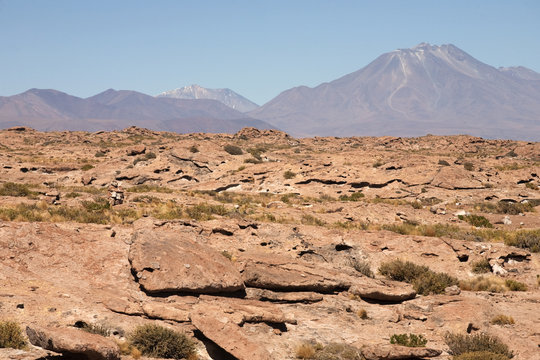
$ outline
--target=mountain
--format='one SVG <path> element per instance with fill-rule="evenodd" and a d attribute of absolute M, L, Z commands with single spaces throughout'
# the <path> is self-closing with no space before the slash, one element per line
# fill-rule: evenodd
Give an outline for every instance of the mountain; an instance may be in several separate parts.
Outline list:
<path fill-rule="evenodd" d="M 158 94 L 157 97 L 164 97 L 182 99 L 211 99 L 216 100 L 240 112 L 247 112 L 256 109 L 258 105 L 229 89 L 208 89 L 195 84 L 193 85 L 175 89 Z"/>
<path fill-rule="evenodd" d="M 374 135 L 417 136 L 429 133 L 445 135 L 463 133 L 490 138 L 510 138 L 528 140 L 540 140 L 540 74 L 522 67 L 497 69 L 479 61 L 453 45 L 435 46 L 424 43 L 410 49 L 400 49 L 382 55 L 362 69 L 333 81 L 313 88 L 302 86 L 285 91 L 264 105 L 248 113 L 248 115 L 268 122 L 294 135 L 306 136 L 323 135 L 345 136 L 358 135 Z"/>
<path fill-rule="evenodd" d="M 157 98 L 137 92 L 124 90 L 118 91 L 111 89 L 85 99 L 73 96 L 56 90 L 31 89 L 23 93 L 8 97 L 0 97 L 0 127 L 3 128 L 22 125 L 45 131 L 50 130 L 81 130 L 90 131 L 119 129 L 134 125 L 155 130 L 183 132 L 235 132 L 246 126 L 251 126 L 262 129 L 273 129 L 273 126 L 263 121 L 251 118 L 215 100 L 203 99 L 197 100 L 166 98 Z"/>

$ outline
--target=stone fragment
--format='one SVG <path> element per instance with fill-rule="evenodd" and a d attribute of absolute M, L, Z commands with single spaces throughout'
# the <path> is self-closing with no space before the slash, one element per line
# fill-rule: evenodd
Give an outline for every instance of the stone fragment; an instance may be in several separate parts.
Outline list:
<path fill-rule="evenodd" d="M 323 300 L 323 296 L 321 294 L 314 292 L 275 292 L 270 290 L 253 288 L 246 289 L 247 297 L 251 299 L 255 299 L 264 301 L 268 301 L 284 303 L 308 303 L 317 302 Z"/>
<path fill-rule="evenodd" d="M 67 357 L 82 358 L 90 360 L 119 360 L 120 356 L 119 349 L 115 342 L 102 336 L 96 334 L 92 334 L 75 328 L 44 328 L 33 326 L 26 328 L 26 332 L 31 343 L 36 346 L 59 353 Z"/>
<path fill-rule="evenodd" d="M 131 147 L 126 150 L 126 152 L 128 156 L 134 156 L 138 155 L 143 154 L 145 153 L 146 149 L 145 145 L 141 144 L 140 145 L 136 145 Z"/>
<path fill-rule="evenodd" d="M 415 298 L 416 294 L 411 284 L 389 280 L 374 279 L 366 277 L 362 277 L 355 280 L 355 281 L 349 290 L 349 292 L 362 298 L 379 301 L 388 302 L 401 302 Z"/>
<path fill-rule="evenodd" d="M 459 287 L 460 286 L 454 285 L 447 287 L 444 290 L 446 295 L 456 296 L 461 294 L 461 291 Z"/>

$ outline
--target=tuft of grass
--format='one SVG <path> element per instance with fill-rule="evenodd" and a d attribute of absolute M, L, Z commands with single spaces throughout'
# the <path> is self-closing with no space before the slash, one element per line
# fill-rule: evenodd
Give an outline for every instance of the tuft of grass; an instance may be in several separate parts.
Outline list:
<path fill-rule="evenodd" d="M 350 345 L 342 343 L 331 343 L 317 350 L 315 355 L 312 359 L 317 360 L 363 360 L 364 358 L 361 354 L 360 350 Z"/>
<path fill-rule="evenodd" d="M 447 333 L 445 336 L 445 341 L 449 348 L 452 355 L 457 356 L 468 353 L 475 352 L 489 352 L 503 355 L 509 358 L 513 358 L 513 353 L 509 350 L 507 345 L 502 342 L 498 337 L 483 333 L 471 335 L 466 335 L 454 333 Z"/>
<path fill-rule="evenodd" d="M 459 215 L 458 218 L 463 221 L 465 221 L 473 226 L 477 227 L 488 228 L 493 228 L 493 226 L 489 221 L 488 219 L 483 216 L 471 214 L 472 215 Z"/>
<path fill-rule="evenodd" d="M 365 197 L 365 195 L 361 192 L 355 192 L 348 196 L 347 194 L 339 196 L 339 200 L 342 201 L 361 201 L 359 200 Z"/>
<path fill-rule="evenodd" d="M 154 153 L 152 152 L 148 152 L 143 155 L 138 157 L 133 161 L 133 165 L 136 165 L 138 162 L 152 160 L 150 159 L 154 159 L 158 156 Z"/>
<path fill-rule="evenodd" d="M 529 249 L 532 252 L 540 252 L 540 229 L 533 230 L 521 230 L 516 233 L 514 237 L 509 237 L 505 240 L 505 244 L 511 246 L 515 246 L 521 248 Z"/>
<path fill-rule="evenodd" d="M 303 343 L 297 347 L 295 355 L 297 359 L 313 359 L 315 355 L 316 351 L 315 346 L 309 343 Z"/>
<path fill-rule="evenodd" d="M 511 325 L 515 323 L 514 319 L 510 316 L 502 315 L 504 314 L 500 314 L 495 316 L 490 320 L 491 325 L 492 324 L 497 325 Z"/>
<path fill-rule="evenodd" d="M 425 347 L 428 341 L 424 337 L 423 335 L 418 335 L 410 333 L 411 334 L 393 334 L 390 339 L 390 344 L 396 344 L 409 347 Z"/>
<path fill-rule="evenodd" d="M 195 354 L 195 342 L 184 334 L 180 333 L 158 325 L 150 324 L 146 325 L 138 326 L 129 336 L 130 343 L 145 355 L 153 357 L 179 359 L 191 357 Z"/>
<path fill-rule="evenodd" d="M 310 214 L 306 214 L 302 216 L 301 221 L 302 224 L 307 225 L 323 226 L 326 225 L 326 222 Z"/>
<path fill-rule="evenodd" d="M 501 201 L 494 203 L 486 202 L 475 204 L 475 208 L 481 211 L 491 213 L 513 215 L 518 215 L 519 213 L 532 212 L 534 211 L 534 206 L 532 202 L 527 202 L 523 203 L 506 201 Z"/>
<path fill-rule="evenodd" d="M 231 155 L 235 156 L 238 155 L 242 155 L 243 153 L 242 149 L 240 147 L 233 145 L 232 145 L 229 144 L 224 146 L 224 151 Z"/>
<path fill-rule="evenodd" d="M 193 153 L 198 153 L 199 151 L 198 147 L 196 145 L 192 145 L 189 149 L 190 152 Z"/>
<path fill-rule="evenodd" d="M 175 190 L 169 188 L 157 185 L 148 185 L 144 184 L 142 185 L 136 185 L 126 189 L 127 192 L 140 193 L 154 192 L 165 193 L 173 193 L 174 191 Z"/>
<path fill-rule="evenodd" d="M 21 327 L 15 322 L 11 321 L 0 321 L 0 348 L 5 348 L 26 349 L 28 345 L 27 341 L 23 334 Z"/>
<path fill-rule="evenodd" d="M 225 216 L 230 212 L 222 205 L 216 205 L 205 203 L 199 203 L 201 204 L 194 205 L 185 209 L 187 215 L 192 219 L 202 221 L 209 220 L 213 219 L 213 215 Z"/>
<path fill-rule="evenodd" d="M 291 179 L 295 177 L 296 177 L 296 173 L 293 172 L 289 170 L 288 170 L 284 172 L 283 177 L 286 179 Z"/>
<path fill-rule="evenodd" d="M 468 291 L 480 291 L 497 292 L 495 293 L 504 292 L 506 288 L 503 280 L 495 276 L 479 276 L 468 280 L 460 281 L 460 289 Z"/>
<path fill-rule="evenodd" d="M 369 319 L 369 317 L 366 310 L 363 308 L 362 308 L 357 311 L 357 315 L 359 318 L 364 320 Z"/>
<path fill-rule="evenodd" d="M 485 273 L 489 273 L 492 271 L 491 267 L 487 258 L 482 259 L 472 263 L 471 265 L 473 273 L 480 274 Z"/>

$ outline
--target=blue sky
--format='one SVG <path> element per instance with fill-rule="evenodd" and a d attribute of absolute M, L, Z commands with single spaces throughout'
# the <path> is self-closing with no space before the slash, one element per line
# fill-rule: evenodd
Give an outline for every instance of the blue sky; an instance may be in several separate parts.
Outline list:
<path fill-rule="evenodd" d="M 314 86 L 360 69 L 380 55 L 398 48 L 409 48 L 421 42 L 436 44 L 452 43 L 481 61 L 497 67 L 523 65 L 540 73 L 540 0 L 521 1 L 473 0 L 392 1 L 246 0 L 209 1 L 77 0 L 0 0 L 0 96 L 14 95 L 30 88 L 52 88 L 82 97 L 90 96 L 109 88 L 137 90 L 152 95 L 163 91 L 196 83 L 209 88 L 227 87 L 262 105 L 285 90 L 300 85 Z"/>

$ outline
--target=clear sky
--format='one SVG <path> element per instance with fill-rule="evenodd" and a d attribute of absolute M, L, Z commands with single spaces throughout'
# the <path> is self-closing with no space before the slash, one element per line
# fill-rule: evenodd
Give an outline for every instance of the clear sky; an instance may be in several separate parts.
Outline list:
<path fill-rule="evenodd" d="M 300 85 L 314 86 L 360 69 L 380 55 L 398 48 L 410 48 L 423 41 L 438 45 L 452 43 L 476 58 L 495 67 L 522 65 L 540 73 L 540 0 L 475 0 L 387 1 L 251 0 L 193 1 L 169 0 L 0 0 L 0 96 L 14 95 L 30 88 L 52 88 L 82 97 L 88 97 L 109 88 L 136 90 L 150 95 L 195 83 L 210 88 L 228 87 L 261 105 L 285 90 Z"/>

